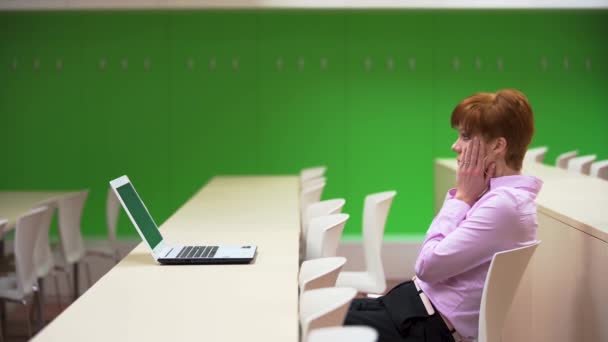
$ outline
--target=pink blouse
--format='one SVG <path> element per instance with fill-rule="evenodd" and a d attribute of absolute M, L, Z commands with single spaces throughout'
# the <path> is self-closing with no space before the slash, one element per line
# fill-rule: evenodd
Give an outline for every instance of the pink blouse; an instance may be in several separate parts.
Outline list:
<path fill-rule="evenodd" d="M 542 181 L 535 177 L 520 175 L 496 177 L 490 180 L 490 190 L 481 197 L 472 207 L 463 201 L 454 198 L 457 189 L 452 189 L 448 192 L 443 207 L 434 219 L 427 233 L 415 266 L 415 270 L 419 285 L 435 306 L 453 325 L 460 335 L 467 339 L 477 339 L 480 305 L 484 283 L 493 255 L 498 252 L 528 245 L 536 242 L 537 220 L 535 199 L 542 186 Z"/>

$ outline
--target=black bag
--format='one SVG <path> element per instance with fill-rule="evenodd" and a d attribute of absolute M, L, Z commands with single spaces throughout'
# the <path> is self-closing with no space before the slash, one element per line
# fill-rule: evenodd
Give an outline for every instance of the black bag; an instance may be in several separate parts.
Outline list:
<path fill-rule="evenodd" d="M 380 298 L 393 322 L 398 328 L 400 333 L 407 336 L 412 325 L 416 322 L 422 320 L 426 320 L 430 317 L 412 280 L 401 284 L 392 289 L 384 296 Z"/>

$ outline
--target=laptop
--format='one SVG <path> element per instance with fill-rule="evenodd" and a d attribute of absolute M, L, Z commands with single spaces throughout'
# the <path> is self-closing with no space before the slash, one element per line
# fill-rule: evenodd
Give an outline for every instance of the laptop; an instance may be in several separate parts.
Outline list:
<path fill-rule="evenodd" d="M 147 244 L 151 250 L 153 256 L 156 261 L 162 264 L 246 264 L 252 261 L 256 252 L 256 246 L 250 245 L 231 246 L 221 245 L 191 245 L 185 246 L 168 244 L 163 238 L 155 222 L 127 176 L 123 176 L 110 181 L 110 185 L 140 236 Z"/>

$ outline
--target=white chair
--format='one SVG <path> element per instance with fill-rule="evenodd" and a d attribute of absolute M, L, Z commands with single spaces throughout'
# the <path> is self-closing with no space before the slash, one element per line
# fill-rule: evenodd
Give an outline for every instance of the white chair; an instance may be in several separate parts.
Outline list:
<path fill-rule="evenodd" d="M 309 331 L 320 328 L 336 326 L 342 326 L 348 309 L 351 302 L 356 295 L 357 291 L 351 288 L 325 288 L 312 290 L 303 292 L 300 297 L 300 322 L 302 330 L 302 341 L 307 341 L 307 336 Z"/>
<path fill-rule="evenodd" d="M 2 245 L 2 254 L 0 254 L 0 259 L 4 257 L 3 252 L 4 254 L 4 235 L 6 228 L 8 225 L 8 220 L 0 218 L 0 242 Z"/>
<path fill-rule="evenodd" d="M 39 222 L 39 227 L 34 248 L 33 255 L 35 267 L 35 271 L 38 282 L 39 296 L 38 306 L 39 328 L 42 328 L 45 322 L 44 317 L 45 293 L 44 278 L 53 273 L 57 297 L 59 300 L 59 289 L 58 280 L 54 270 L 55 263 L 53 254 L 51 250 L 49 239 L 49 232 L 51 227 L 51 223 L 55 210 L 53 207 L 45 206 Z"/>
<path fill-rule="evenodd" d="M 81 233 L 81 222 L 82 214 L 85 202 L 88 196 L 88 191 L 82 191 L 68 197 L 62 198 L 59 202 L 58 209 L 60 245 L 59 252 L 56 259 L 56 269 L 65 272 L 70 285 L 69 274 L 72 273 L 73 279 L 73 285 L 71 289 L 75 301 L 78 297 L 79 289 L 79 271 L 78 267 L 80 262 L 85 262 L 89 285 L 91 285 L 90 265 L 84 261 L 86 251 Z"/>
<path fill-rule="evenodd" d="M 324 183 L 328 182 L 327 181 L 326 177 L 316 177 L 318 178 L 314 178 L 307 180 L 301 184 L 301 190 L 304 191 L 318 184 Z"/>
<path fill-rule="evenodd" d="M 9 301 L 19 303 L 25 306 L 29 304 L 30 298 L 37 296 L 37 277 L 36 272 L 37 268 L 36 261 L 34 257 L 34 250 L 39 234 L 41 222 L 48 211 L 48 207 L 44 206 L 32 210 L 17 219 L 15 230 L 14 250 L 15 260 L 15 272 L 6 276 L 0 277 L 0 313 L 2 316 L 2 331 L 4 331 L 6 317 L 5 306 L 5 301 Z M 32 335 L 31 323 L 29 314 L 27 314 L 27 327 L 29 336 Z"/>
<path fill-rule="evenodd" d="M 305 260 L 327 257 L 335 257 L 339 243 L 345 224 L 349 217 L 349 214 L 335 214 L 333 215 L 321 216 L 312 219 L 309 224 L 309 228 L 306 241 L 306 255 Z"/>
<path fill-rule="evenodd" d="M 542 163 L 545 156 L 547 152 L 548 148 L 547 146 L 539 146 L 541 147 L 537 147 L 528 149 L 526 153 L 524 158 L 524 162 L 535 162 Z"/>
<path fill-rule="evenodd" d="M 311 179 L 312 179 L 324 176 L 324 175 L 326 171 L 326 166 L 316 166 L 318 167 L 314 167 L 303 169 L 301 170 L 300 175 L 300 182 L 301 184 Z"/>
<path fill-rule="evenodd" d="M 376 342 L 378 339 L 378 334 L 376 330 L 368 326 L 344 326 L 340 327 L 331 327 L 316 329 L 309 332 L 308 342 Z"/>
<path fill-rule="evenodd" d="M 309 205 L 319 202 L 321 198 L 323 191 L 325 187 L 325 182 L 314 184 L 307 188 L 302 190 L 300 197 L 300 209 L 301 217 L 303 217 Z M 303 224 L 303 218 L 301 222 Z"/>
<path fill-rule="evenodd" d="M 307 210 L 303 213 L 302 220 L 300 240 L 300 249 L 299 258 L 300 262 L 305 258 L 306 254 L 307 234 L 309 222 L 312 218 L 340 213 L 345 203 L 345 199 L 331 199 L 314 203 L 308 206 Z"/>
<path fill-rule="evenodd" d="M 511 306 L 513 299 L 525 270 L 534 252 L 540 243 L 539 241 L 531 245 L 501 252 L 494 254 L 485 282 L 481 300 L 480 314 L 479 319 L 479 329 L 477 342 L 500 342 L 506 316 Z"/>
<path fill-rule="evenodd" d="M 352 287 L 358 289 L 360 292 L 370 294 L 382 294 L 386 289 L 386 282 L 381 252 L 386 220 L 396 191 L 389 191 L 368 195 L 365 200 L 363 219 L 363 243 L 365 258 L 365 271 L 346 272 L 345 271 L 340 274 L 336 283 L 339 286 Z"/>
<path fill-rule="evenodd" d="M 40 226 L 39 233 L 37 237 L 34 252 L 34 256 L 35 264 L 37 265 L 36 272 L 38 278 L 43 278 L 50 273 L 54 266 L 54 260 L 49 241 L 49 233 L 51 225 L 51 221 L 54 213 L 54 209 L 47 208 L 42 215 L 40 222 Z"/>
<path fill-rule="evenodd" d="M 578 153 L 578 150 L 573 150 L 575 151 L 570 151 L 559 155 L 556 159 L 556 165 L 558 168 L 567 169 L 569 160 L 576 157 Z"/>
<path fill-rule="evenodd" d="M 35 267 L 35 271 L 38 283 L 38 310 L 39 324 L 38 328 L 42 328 L 45 322 L 44 319 L 45 293 L 44 278 L 52 272 L 55 265 L 53 255 L 51 251 L 49 239 L 49 232 L 51 225 L 52 218 L 54 213 L 54 208 L 46 205 L 38 209 L 43 209 L 39 222 L 39 228 L 34 247 L 33 255 Z M 55 286 L 58 297 L 59 290 L 58 280 L 55 274 Z"/>
<path fill-rule="evenodd" d="M 590 169 L 591 165 L 596 158 L 596 155 L 584 155 L 586 156 L 581 156 L 570 159 L 568 162 L 567 170 L 576 173 L 590 175 Z"/>
<path fill-rule="evenodd" d="M 7 258 L 4 253 L 5 242 L 4 239 L 4 235 L 8 225 L 8 220 L 0 218 L 0 272 L 4 272 L 8 270 L 11 265 L 11 261 L 7 259 Z"/>
<path fill-rule="evenodd" d="M 301 266 L 299 274 L 299 284 L 300 292 L 327 287 L 334 287 L 338 275 L 346 261 L 346 258 L 342 257 L 329 257 L 327 258 L 321 258 L 304 261 Z"/>
<path fill-rule="evenodd" d="M 120 203 L 114 191 L 110 188 L 107 193 L 106 202 L 106 223 L 108 235 L 108 241 L 98 242 L 93 246 L 86 246 L 86 254 L 88 255 L 111 259 L 117 264 L 120 260 L 120 256 L 116 244 L 117 236 L 116 232 L 117 230 L 118 216 L 120 212 Z"/>
<path fill-rule="evenodd" d="M 608 160 L 601 160 L 603 161 L 598 161 L 591 164 L 590 173 L 591 177 L 597 177 L 606 180 L 608 180 Z"/>
<path fill-rule="evenodd" d="M 308 228 L 308 224 L 310 220 L 316 217 L 329 215 L 341 213 L 346 201 L 340 198 L 338 199 L 333 199 L 317 202 L 309 205 L 306 210 L 303 217 L 302 234 L 305 239 Z"/>

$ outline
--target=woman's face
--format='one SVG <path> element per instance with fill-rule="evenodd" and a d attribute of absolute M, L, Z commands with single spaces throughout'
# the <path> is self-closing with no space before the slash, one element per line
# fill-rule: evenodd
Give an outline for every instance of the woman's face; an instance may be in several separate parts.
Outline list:
<path fill-rule="evenodd" d="M 480 142 L 485 147 L 484 149 L 486 152 L 486 166 L 490 162 L 495 160 L 495 156 L 493 152 L 488 143 L 479 135 L 472 135 L 468 133 L 461 129 L 458 129 L 458 137 L 452 146 L 452 150 L 457 153 L 457 160 L 459 166 L 464 156 L 465 149 L 469 146 L 475 136 L 481 139 Z"/>

